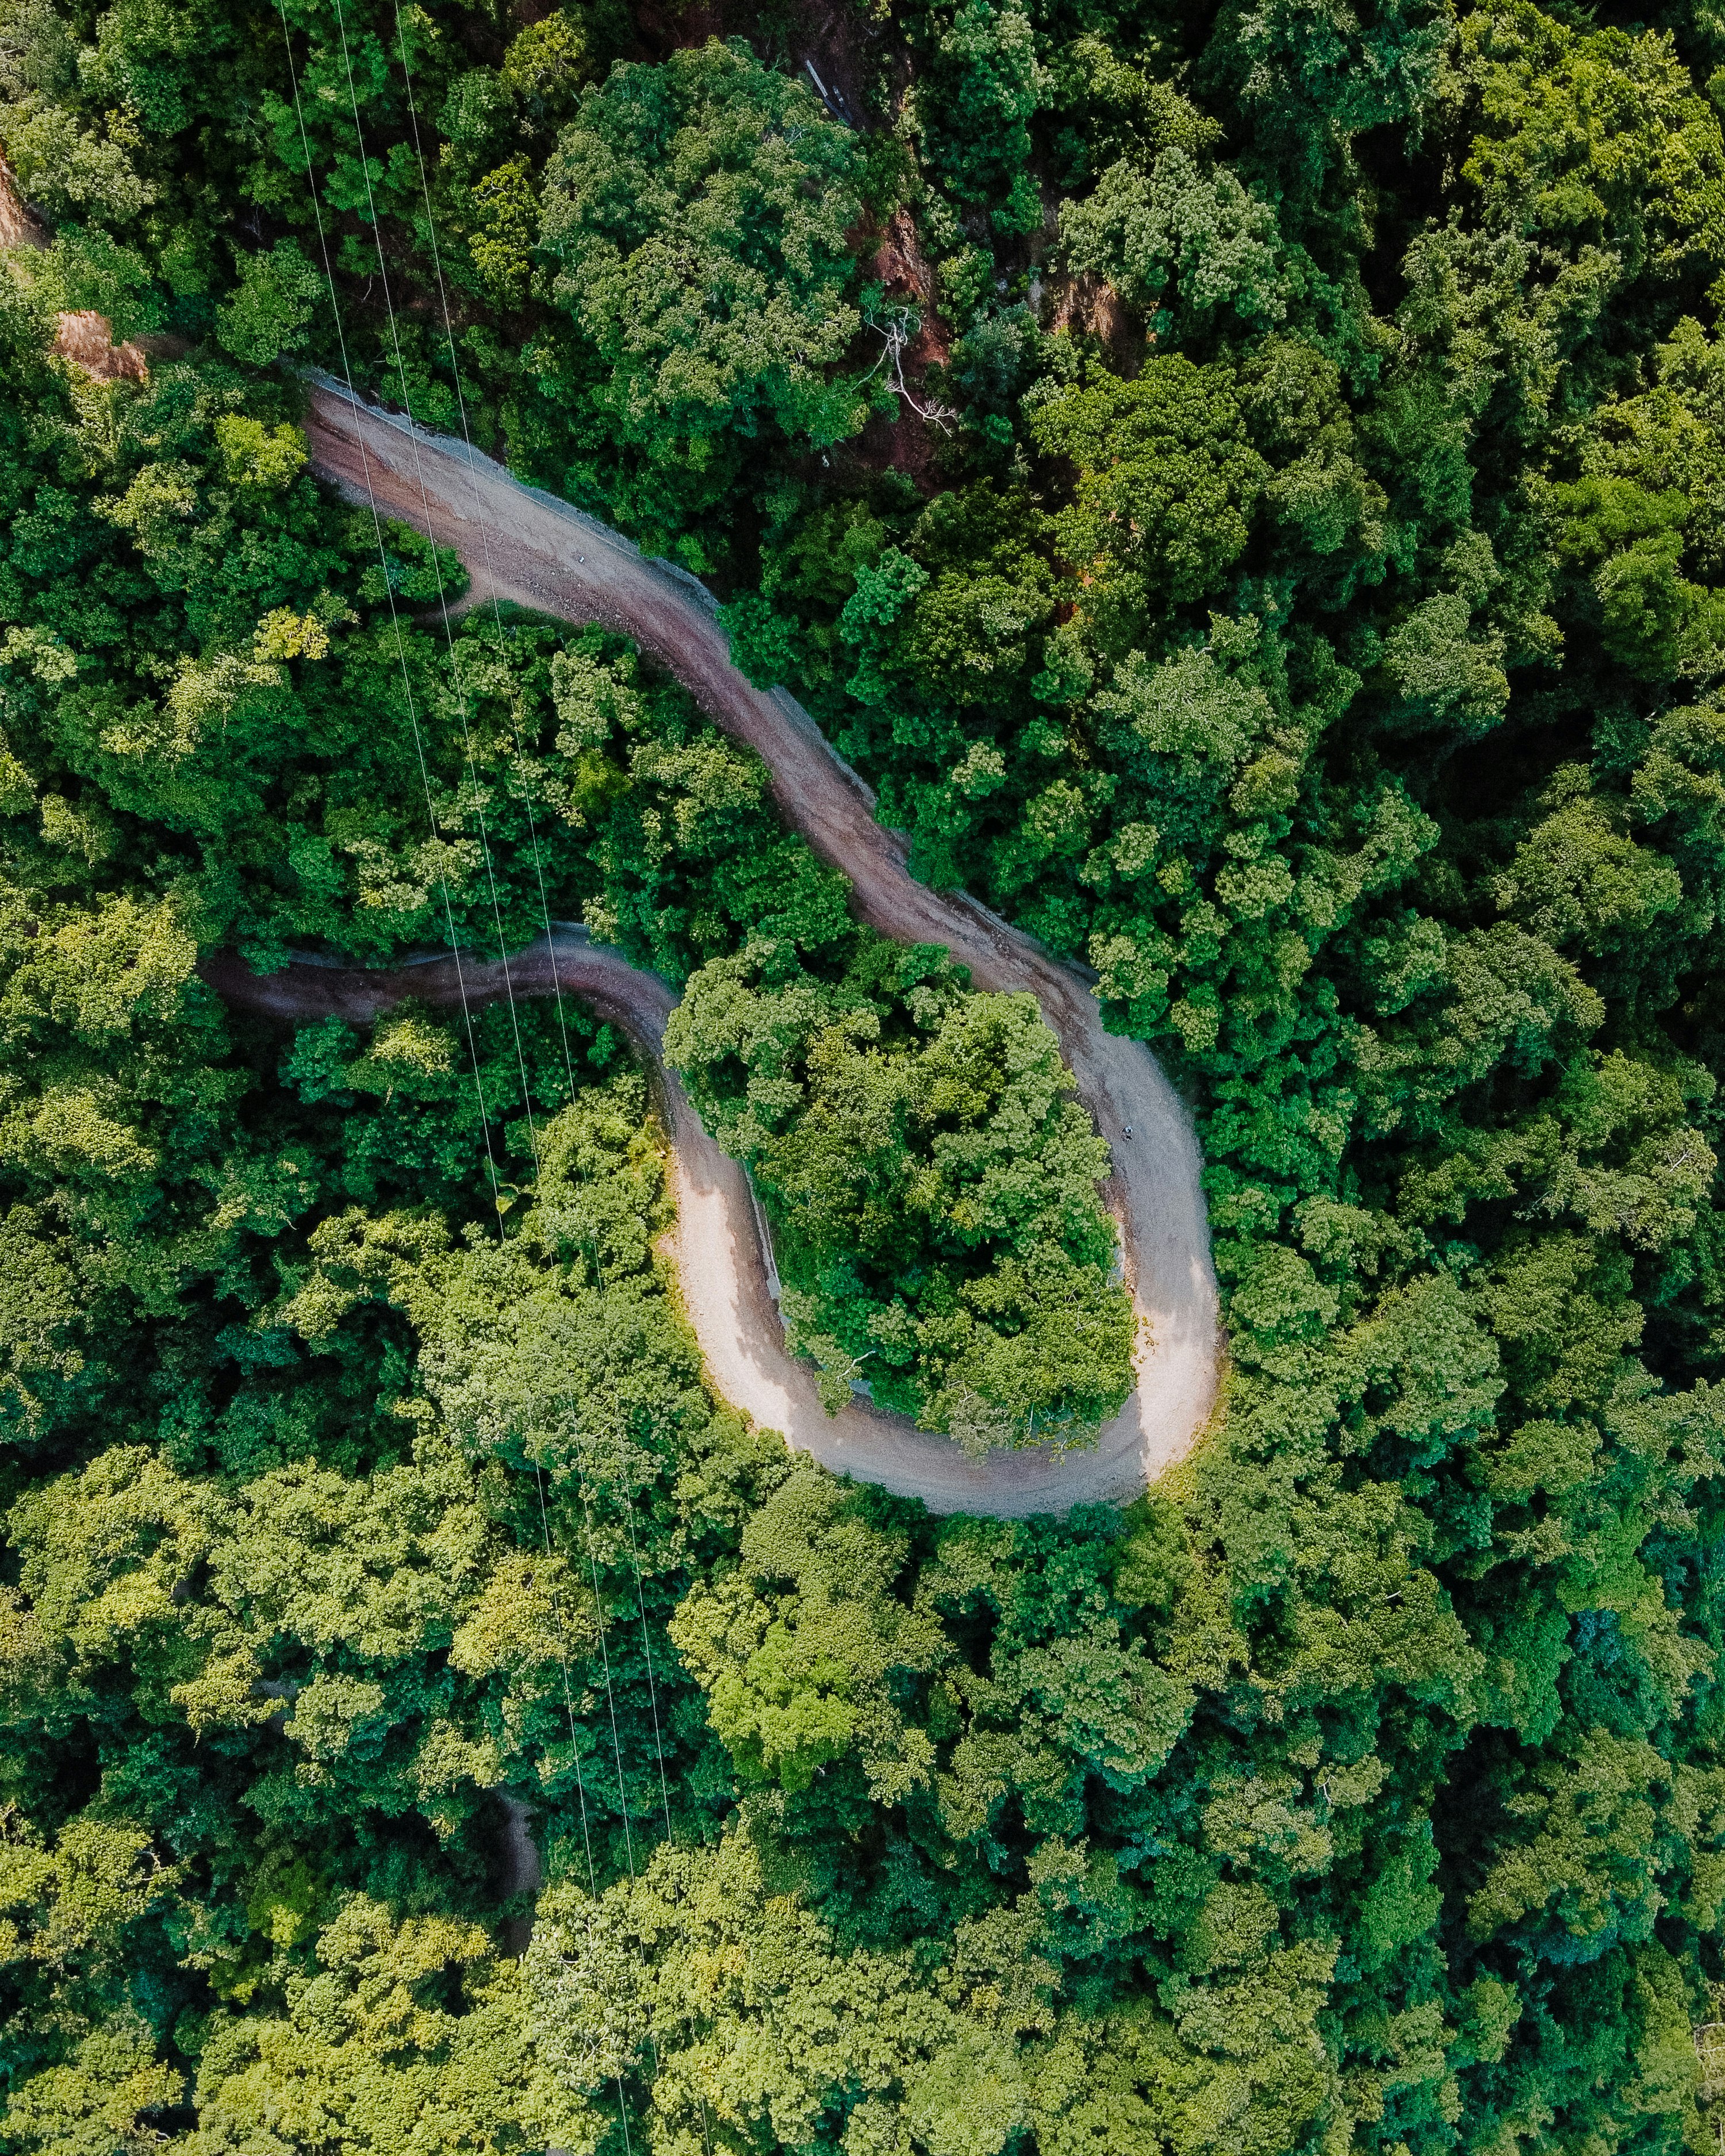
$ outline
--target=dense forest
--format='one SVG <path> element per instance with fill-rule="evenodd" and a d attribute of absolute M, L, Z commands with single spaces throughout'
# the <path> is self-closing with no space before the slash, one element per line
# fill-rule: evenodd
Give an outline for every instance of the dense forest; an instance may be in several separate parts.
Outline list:
<path fill-rule="evenodd" d="M 1639 14 L 1576 0 L 0 0 L 0 2149 L 54 2156 L 501 2155 L 1267 2156 L 1712 2149 L 1725 2005 L 1725 1219 L 1717 1193 L 1725 1041 L 1725 18 L 1690 0 Z M 573 917 L 685 990 L 669 1047 L 778 1226 L 788 1328 L 839 1398 L 867 1362 L 878 1397 L 979 1443 L 1087 1432 L 1130 1382 L 1097 1136 L 1035 1011 L 862 929 L 747 757 L 618 636 L 454 602 L 459 565 L 319 485 L 299 425 L 311 365 L 469 439 L 706 582 L 750 677 L 794 690 L 939 887 L 963 887 L 1094 974 L 1110 1024 L 1153 1047 L 1197 1119 L 1228 1337 L 1223 1401 L 1200 1448 L 1137 1503 L 1019 1522 L 952 1517 L 825 1474 L 715 1398 L 667 1273 L 665 1131 L 629 1045 L 571 998 L 288 1028 L 223 1008 L 199 961 L 511 949 Z"/>

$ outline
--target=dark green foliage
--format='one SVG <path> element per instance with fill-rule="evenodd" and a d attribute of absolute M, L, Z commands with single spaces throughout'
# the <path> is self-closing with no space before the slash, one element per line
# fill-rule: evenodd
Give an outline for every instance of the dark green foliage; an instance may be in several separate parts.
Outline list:
<path fill-rule="evenodd" d="M 860 429 L 868 412 L 853 382 L 828 378 L 856 335 L 859 317 L 845 300 L 855 271 L 845 237 L 860 208 L 851 187 L 858 158 L 846 134 L 826 121 L 809 90 L 760 68 L 745 45 L 712 43 L 657 66 L 619 65 L 603 87 L 589 90 L 546 169 L 539 249 L 553 267 L 552 291 L 589 342 L 602 374 L 590 397 L 593 421 L 611 439 L 639 452 L 641 502 L 624 514 L 655 530 L 675 530 L 693 506 L 717 505 L 734 485 L 747 442 L 765 428 L 790 441 L 824 449 Z"/>

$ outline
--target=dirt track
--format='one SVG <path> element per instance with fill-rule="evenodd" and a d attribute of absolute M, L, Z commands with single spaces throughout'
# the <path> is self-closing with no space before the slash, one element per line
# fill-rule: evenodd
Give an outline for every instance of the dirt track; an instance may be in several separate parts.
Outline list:
<path fill-rule="evenodd" d="M 674 1075 L 665 1075 L 674 1150 L 678 1276 L 712 1382 L 723 1397 L 831 1468 L 925 1500 L 933 1510 L 1017 1517 L 1134 1495 L 1194 1444 L 1214 1402 L 1220 1341 L 1197 1144 L 1189 1116 L 1147 1049 L 1107 1034 L 1086 983 L 963 893 L 935 893 L 909 876 L 901 840 L 875 821 L 871 794 L 785 691 L 757 691 L 732 665 L 706 591 L 566 505 L 520 484 L 491 460 L 321 385 L 315 390 L 308 429 L 316 468 L 351 498 L 376 506 L 458 551 L 480 600 L 495 596 L 577 624 L 598 620 L 627 634 L 679 676 L 715 721 L 762 756 L 784 819 L 852 881 L 858 915 L 893 941 L 944 943 L 983 989 L 1035 993 L 1116 1159 L 1106 1195 L 1121 1227 L 1126 1270 L 1142 1318 L 1137 1390 L 1091 1451 L 996 1453 L 973 1462 L 953 1443 L 856 1405 L 830 1419 L 821 1406 L 809 1368 L 785 1355 L 744 1177 L 704 1132 Z M 504 963 L 462 968 L 448 957 L 385 974 L 300 965 L 260 979 L 232 960 L 217 961 L 210 974 L 227 997 L 283 1014 L 371 1017 L 409 993 L 431 1002 L 566 987 L 621 1025 L 655 1061 L 673 995 L 665 984 L 571 932 L 558 932 Z"/>

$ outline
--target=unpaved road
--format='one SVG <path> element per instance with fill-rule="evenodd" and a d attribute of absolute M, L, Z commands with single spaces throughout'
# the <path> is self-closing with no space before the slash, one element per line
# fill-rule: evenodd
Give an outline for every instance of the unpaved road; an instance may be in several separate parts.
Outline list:
<path fill-rule="evenodd" d="M 722 1397 L 830 1468 L 922 1499 L 934 1511 L 1015 1517 L 1133 1496 L 1194 1445 L 1214 1405 L 1220 1344 L 1198 1147 L 1189 1117 L 1147 1048 L 1108 1034 L 1086 982 L 964 893 L 935 893 L 909 875 L 902 839 L 875 821 L 872 796 L 788 693 L 757 691 L 733 666 L 710 598 L 694 580 L 647 559 L 619 536 L 460 444 L 363 404 L 330 382 L 315 389 L 307 430 L 316 469 L 350 497 L 412 525 L 458 552 L 473 581 L 472 600 L 509 600 L 577 624 L 597 620 L 626 634 L 679 677 L 716 722 L 762 757 L 784 820 L 851 880 L 858 916 L 895 942 L 945 944 L 982 990 L 1034 992 L 1115 1158 L 1106 1197 L 1120 1226 L 1126 1273 L 1141 1317 L 1137 1389 L 1091 1450 L 995 1452 L 973 1461 L 955 1444 L 858 1404 L 830 1418 L 821 1405 L 809 1368 L 785 1353 L 744 1177 L 706 1134 L 672 1073 L 664 1073 L 678 1219 L 675 1251 L 683 1296 L 713 1383 Z M 445 957 L 384 973 L 300 964 L 260 979 L 233 959 L 213 961 L 209 975 L 228 998 L 297 1018 L 329 1012 L 365 1021 L 409 993 L 431 1002 L 565 988 L 619 1024 L 657 1064 L 672 990 L 575 932 L 558 932 L 508 960 L 482 966 Z"/>

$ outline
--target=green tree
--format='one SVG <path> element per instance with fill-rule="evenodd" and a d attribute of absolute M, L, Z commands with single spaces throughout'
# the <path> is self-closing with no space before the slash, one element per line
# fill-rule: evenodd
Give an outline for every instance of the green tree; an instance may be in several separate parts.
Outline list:
<path fill-rule="evenodd" d="M 595 364 L 594 417 L 642 458 L 634 513 L 639 520 L 665 517 L 661 503 L 693 485 L 702 504 L 716 503 L 736 472 L 739 444 L 765 429 L 788 440 L 824 449 L 858 431 L 869 410 L 857 382 L 839 369 L 859 328 L 845 233 L 857 214 L 855 152 L 845 131 L 827 120 L 807 88 L 760 67 L 742 44 L 711 41 L 656 67 L 624 65 L 587 94 L 547 167 L 539 245 L 554 265 L 553 292 L 572 317 Z"/>

